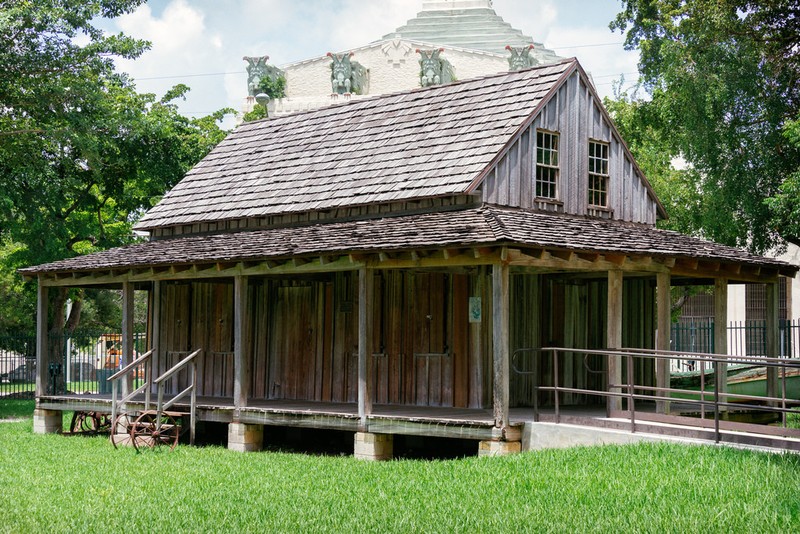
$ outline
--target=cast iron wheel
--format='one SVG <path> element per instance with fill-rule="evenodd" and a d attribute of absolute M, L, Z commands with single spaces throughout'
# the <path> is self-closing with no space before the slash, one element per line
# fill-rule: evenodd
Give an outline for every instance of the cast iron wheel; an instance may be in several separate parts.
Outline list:
<path fill-rule="evenodd" d="M 155 414 L 150 413 L 146 413 L 139 416 L 132 425 L 131 434 L 131 440 L 137 451 L 141 448 L 154 448 L 162 446 L 168 446 L 171 451 L 178 443 L 180 428 L 173 417 L 167 414 L 163 414 L 158 419 Z"/>

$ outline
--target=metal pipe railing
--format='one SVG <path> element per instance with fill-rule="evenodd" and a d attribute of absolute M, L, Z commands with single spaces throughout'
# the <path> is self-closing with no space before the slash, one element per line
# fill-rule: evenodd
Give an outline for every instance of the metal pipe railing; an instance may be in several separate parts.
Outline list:
<path fill-rule="evenodd" d="M 552 347 L 518 349 L 512 354 L 511 365 L 514 372 L 521 375 L 535 375 L 537 379 L 534 384 L 534 421 L 539 421 L 538 392 L 543 391 L 552 391 L 554 396 L 555 422 L 561 422 L 561 411 L 560 394 L 569 393 L 611 398 L 626 398 L 632 433 L 636 431 L 635 401 L 642 400 L 674 402 L 678 400 L 682 403 L 700 406 L 701 420 L 705 418 L 707 408 L 712 408 L 714 413 L 714 435 L 717 442 L 721 440 L 720 424 L 721 408 L 737 407 L 781 414 L 784 430 L 787 424 L 787 414 L 794 410 L 787 407 L 786 388 L 787 369 L 800 369 L 800 362 L 796 359 L 767 357 L 759 358 L 757 367 L 778 368 L 781 382 L 781 397 L 730 393 L 723 391 L 723 381 L 727 382 L 727 377 L 722 377 L 719 371 L 719 364 L 739 363 L 753 365 L 753 357 L 739 357 L 706 353 L 692 353 L 646 349 L 608 349 L 602 350 Z M 627 358 L 627 379 L 624 384 L 608 384 L 605 391 L 560 386 L 559 354 L 565 352 L 605 357 L 618 356 Z M 670 359 L 686 359 L 688 355 L 700 364 L 700 390 L 672 388 L 669 384 L 655 387 L 635 384 L 634 363 L 636 358 L 653 360 Z M 543 386 L 538 384 L 538 370 L 520 369 L 518 357 L 526 353 L 541 354 L 549 351 L 552 355 L 554 386 Z M 713 398 L 709 400 L 705 385 L 705 372 L 707 363 L 711 365 L 715 379 Z M 745 403 L 730 401 L 738 399 L 749 401 Z M 676 398 L 675 394 L 690 396 Z"/>

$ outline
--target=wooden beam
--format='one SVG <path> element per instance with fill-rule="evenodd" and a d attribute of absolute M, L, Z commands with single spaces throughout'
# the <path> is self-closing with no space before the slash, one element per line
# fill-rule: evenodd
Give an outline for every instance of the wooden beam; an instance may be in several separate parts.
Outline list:
<path fill-rule="evenodd" d="M 48 340 L 48 287 L 43 285 L 40 280 L 37 290 L 37 327 L 36 350 L 37 363 L 35 392 L 37 399 L 47 393 L 47 383 L 49 359 Z"/>
<path fill-rule="evenodd" d="M 235 419 L 240 409 L 247 406 L 250 380 L 250 360 L 247 356 L 248 341 L 248 320 L 247 307 L 248 285 L 249 278 L 245 276 L 235 276 L 234 281 L 234 396 Z"/>
<path fill-rule="evenodd" d="M 151 379 L 154 379 L 158 374 L 160 366 L 160 348 L 162 311 L 163 299 L 162 301 L 163 290 L 163 283 L 157 279 L 153 284 L 151 292 L 150 304 L 152 307 L 150 315 L 152 322 L 150 340 L 150 348 L 153 352 L 151 359 Z"/>
<path fill-rule="evenodd" d="M 133 361 L 134 333 L 134 288 L 133 283 L 129 280 L 123 281 L 122 298 L 122 348 L 120 362 L 119 362 L 121 369 Z M 122 394 L 127 396 L 132 386 L 132 375 L 122 382 Z"/>
<path fill-rule="evenodd" d="M 656 276 L 657 284 L 656 289 L 657 311 L 657 329 L 656 350 L 665 352 L 670 350 L 671 316 L 671 294 L 670 290 L 671 286 L 670 275 L 667 273 L 658 273 Z M 665 358 L 656 360 L 656 379 L 657 387 L 662 388 L 668 388 L 670 385 L 670 360 Z M 669 413 L 669 402 L 663 401 L 658 401 L 656 407 L 658 413 Z M 664 396 L 664 392 L 659 391 L 658 396 Z"/>
<path fill-rule="evenodd" d="M 608 275 L 607 320 L 607 349 L 622 349 L 622 327 L 623 297 L 623 272 L 619 270 L 610 270 Z M 621 357 L 616 355 L 608 355 L 608 384 L 620 385 L 622 381 L 622 366 Z M 610 412 L 621 410 L 621 397 L 608 397 L 606 409 Z M 613 389 L 614 392 L 619 393 L 620 389 Z"/>
<path fill-rule="evenodd" d="M 575 257 L 574 252 L 569 250 L 549 250 L 550 254 L 555 257 L 563 261 L 568 262 L 572 262 Z"/>
<path fill-rule="evenodd" d="M 372 358 L 372 326 L 373 320 L 372 313 L 373 291 L 374 282 L 373 271 L 368 269 L 364 266 L 359 269 L 358 281 L 359 285 L 358 343 L 358 414 L 362 431 L 366 431 L 367 425 L 367 417 L 371 412 L 371 374 L 370 365 Z"/>
<path fill-rule="evenodd" d="M 494 376 L 493 399 L 493 410 L 495 427 L 505 430 L 509 423 L 509 280 L 509 268 L 507 264 L 497 263 L 492 265 L 492 278 L 493 344 L 493 366 Z"/>
<path fill-rule="evenodd" d="M 617 266 L 621 266 L 625 263 L 626 259 L 626 255 L 622 254 L 605 254 L 605 260 Z"/>

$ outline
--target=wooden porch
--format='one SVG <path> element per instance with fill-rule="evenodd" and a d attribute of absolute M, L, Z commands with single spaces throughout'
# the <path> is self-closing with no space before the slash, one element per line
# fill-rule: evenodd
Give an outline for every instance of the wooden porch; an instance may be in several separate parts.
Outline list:
<path fill-rule="evenodd" d="M 374 404 L 371 413 L 366 416 L 366 423 L 362 426 L 357 403 L 322 402 L 284 399 L 254 400 L 245 407 L 236 408 L 233 397 L 198 397 L 196 401 L 196 413 L 199 421 L 226 423 L 238 422 L 243 424 L 376 433 L 393 435 L 398 434 L 484 441 L 501 439 L 502 435 L 500 429 L 496 427 L 491 409 L 484 409 Z M 91 411 L 103 413 L 112 413 L 112 396 L 107 394 L 41 396 L 38 404 L 40 409 L 58 411 Z M 505 439 L 519 441 L 524 421 L 533 418 L 530 409 L 519 409 L 510 423 Z M 142 393 L 127 404 L 127 411 L 139 411 L 145 409 L 145 398 Z M 172 409 L 189 412 L 190 407 L 188 402 L 177 402 Z"/>

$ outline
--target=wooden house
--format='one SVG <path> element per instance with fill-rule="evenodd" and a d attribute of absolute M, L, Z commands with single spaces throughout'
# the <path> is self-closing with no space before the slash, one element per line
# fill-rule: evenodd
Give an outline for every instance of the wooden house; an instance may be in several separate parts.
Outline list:
<path fill-rule="evenodd" d="M 150 291 L 149 340 L 157 376 L 189 352 L 198 350 L 198 418 L 230 423 L 229 447 L 242 450 L 258 449 L 265 426 L 289 426 L 336 429 L 355 432 L 357 454 L 378 457 L 389 454 L 393 434 L 473 438 L 489 453 L 519 450 L 522 420 L 513 416 L 516 408 L 554 402 L 553 393 L 536 388 L 556 383 L 599 394 L 564 394 L 561 404 L 620 407 L 621 399 L 602 395 L 632 372 L 642 384 L 664 385 L 664 368 L 648 360 L 623 370 L 618 356 L 573 354 L 569 349 L 668 349 L 670 306 L 671 284 L 700 281 L 714 285 L 721 314 L 728 282 L 763 282 L 773 289 L 780 275 L 794 275 L 796 266 L 654 227 L 667 214 L 610 119 L 584 70 L 574 58 L 549 65 L 371 98 L 240 126 L 189 172 L 135 227 L 151 235 L 147 242 L 24 269 L 23 275 L 39 280 L 40 352 L 36 428 L 47 432 L 59 425 L 60 409 L 109 410 L 108 395 L 48 395 L 46 338 L 47 288 L 92 286 L 122 288 L 125 304 L 123 349 L 130 362 L 133 289 Z M 557 370 L 551 356 L 532 349 L 561 346 Z M 511 371 L 522 367 L 535 370 L 535 376 Z M 185 386 L 176 379 L 167 394 Z M 723 332 L 717 350 L 725 354 Z"/>

